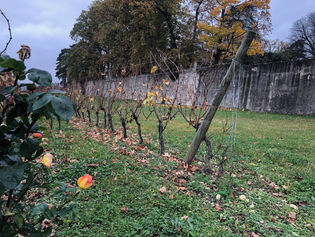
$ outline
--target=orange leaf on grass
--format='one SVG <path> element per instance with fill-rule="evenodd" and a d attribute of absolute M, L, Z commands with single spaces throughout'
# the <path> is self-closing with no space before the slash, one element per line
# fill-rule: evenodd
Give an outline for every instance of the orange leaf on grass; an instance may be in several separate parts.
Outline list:
<path fill-rule="evenodd" d="M 92 176 L 91 176 L 88 174 L 87 174 L 83 176 L 78 179 L 77 182 L 78 186 L 83 189 L 86 189 L 92 186 Z"/>

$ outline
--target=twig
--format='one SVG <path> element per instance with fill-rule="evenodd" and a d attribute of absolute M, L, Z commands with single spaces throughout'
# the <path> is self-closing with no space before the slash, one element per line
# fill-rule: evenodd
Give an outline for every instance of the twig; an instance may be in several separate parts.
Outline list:
<path fill-rule="evenodd" d="M 10 24 L 9 20 L 1 9 L 0 8 L 0 13 L 5 19 L 7 23 L 8 27 L 9 35 L 9 39 L 5 46 L 5 48 L 0 52 L 0 56 L 7 50 L 8 46 L 10 43 L 12 39 L 12 36 Z"/>

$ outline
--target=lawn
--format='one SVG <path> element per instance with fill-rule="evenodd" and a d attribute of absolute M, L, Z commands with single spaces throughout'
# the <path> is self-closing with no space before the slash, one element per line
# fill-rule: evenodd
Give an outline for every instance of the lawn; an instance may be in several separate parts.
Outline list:
<path fill-rule="evenodd" d="M 218 177 L 215 172 L 211 175 L 203 173 L 201 160 L 206 151 L 203 146 L 198 153 L 196 161 L 192 167 L 188 168 L 181 162 L 195 131 L 179 115 L 171 121 L 165 132 L 165 138 L 167 154 L 163 156 L 158 155 L 157 124 L 153 115 L 147 120 L 141 118 L 145 141 L 143 147 L 137 144 L 136 128 L 134 123 L 128 124 L 129 139 L 122 138 L 117 117 L 115 122 L 116 134 L 110 134 L 103 129 L 94 127 L 77 119 L 62 124 L 62 132 L 55 129 L 50 133 L 46 131 L 48 141 L 44 148 L 55 156 L 55 163 L 51 173 L 53 182 L 64 181 L 75 187 L 77 178 L 87 173 L 93 175 L 93 186 L 81 192 L 73 202 L 77 206 L 74 220 L 64 218 L 55 227 L 55 236 L 312 236 L 315 232 L 315 171 L 315 118 L 298 116 L 235 111 L 218 111 L 208 134 L 213 139 L 214 152 L 219 144 L 225 145 L 229 136 L 229 131 L 222 136 L 222 128 L 227 120 L 230 129 L 232 114 L 237 115 L 237 125 L 225 163 L 223 176 Z M 51 204 L 58 202 L 48 194 L 42 198 Z M 216 170 L 216 159 L 211 163 Z"/>

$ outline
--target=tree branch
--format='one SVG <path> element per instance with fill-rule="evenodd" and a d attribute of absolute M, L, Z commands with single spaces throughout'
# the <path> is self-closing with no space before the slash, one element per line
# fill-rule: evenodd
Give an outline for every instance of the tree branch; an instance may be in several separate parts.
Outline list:
<path fill-rule="evenodd" d="M 6 51 L 12 39 L 12 35 L 11 28 L 9 20 L 1 9 L 0 8 L 0 13 L 5 19 L 7 23 L 8 27 L 9 35 L 9 39 L 5 46 L 5 48 L 0 52 L 0 56 Z"/>

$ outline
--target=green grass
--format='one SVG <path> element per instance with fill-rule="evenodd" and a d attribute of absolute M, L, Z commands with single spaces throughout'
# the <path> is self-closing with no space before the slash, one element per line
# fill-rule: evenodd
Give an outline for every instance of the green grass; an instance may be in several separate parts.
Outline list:
<path fill-rule="evenodd" d="M 130 152 L 136 144 L 128 145 L 121 141 L 116 143 L 112 140 L 104 143 L 92 139 L 91 132 L 96 132 L 94 127 L 84 127 L 80 132 L 70 124 L 63 124 L 63 134 L 50 137 L 47 147 L 57 158 L 53 180 L 61 180 L 74 185 L 77 178 L 87 173 L 95 175 L 93 186 L 80 194 L 75 202 L 78 211 L 74 220 L 63 219 L 63 223 L 56 226 L 56 236 L 248 236 L 253 232 L 261 236 L 313 236 L 315 229 L 315 198 L 314 193 L 315 181 L 315 117 L 307 117 L 246 112 L 237 112 L 237 125 L 234 151 L 229 153 L 224 175 L 219 177 L 204 174 L 201 170 L 189 175 L 184 172 L 184 178 L 187 182 L 179 185 L 177 181 L 179 168 L 175 161 L 168 161 L 158 155 L 157 124 L 153 115 L 146 122 L 142 117 L 143 133 L 152 137 L 152 141 L 146 136 L 146 145 L 154 154 L 146 154 L 142 151 L 137 151 L 136 156 L 124 155 L 122 150 Z M 179 114 L 169 125 L 164 135 L 168 153 L 176 154 L 179 159 L 183 158 L 195 131 L 187 125 Z M 226 116 L 231 127 L 232 112 L 219 110 L 210 128 L 209 134 L 212 138 L 215 152 L 219 143 L 225 144 L 229 134 L 225 134 L 221 141 L 221 132 Z M 293 225 L 288 218 L 291 211 L 297 213 Z M 198 161 L 206 153 L 203 145 L 197 155 Z M 130 134 L 135 131 L 135 123 L 128 124 Z M 239 195 L 245 195 L 249 202 L 239 199 Z M 158 190 L 164 186 L 168 190 L 163 194 Z M 277 190 L 271 187 L 272 181 L 278 186 Z M 119 130 L 119 124 L 116 117 L 115 126 Z M 179 186 L 187 188 L 183 191 L 178 191 Z M 121 210 L 124 206 L 128 208 L 128 213 Z M 221 200 L 216 200 L 217 194 L 221 194 Z M 215 209 L 215 203 L 219 204 L 220 210 Z M 290 204 L 296 205 L 298 210 L 293 209 Z M 76 162 L 66 163 L 70 160 L 76 160 Z M 138 160 L 144 160 L 150 163 L 145 163 Z M 283 196 L 276 196 L 279 192 Z"/>

